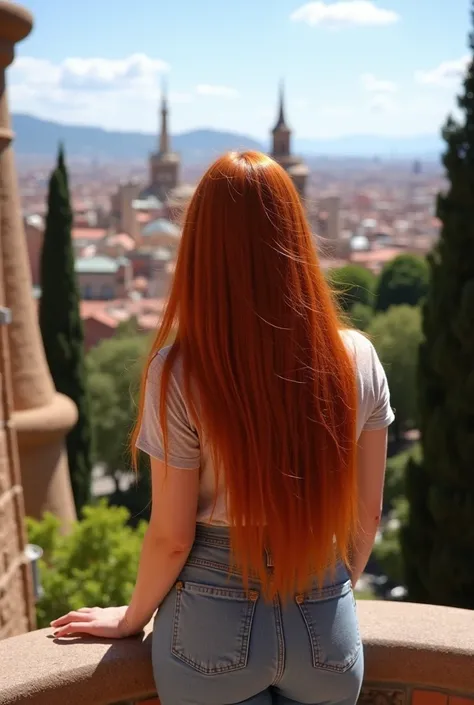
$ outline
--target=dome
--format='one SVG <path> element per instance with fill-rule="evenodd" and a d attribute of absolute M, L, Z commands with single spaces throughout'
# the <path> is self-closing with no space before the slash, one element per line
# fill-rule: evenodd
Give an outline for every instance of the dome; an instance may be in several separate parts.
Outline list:
<path fill-rule="evenodd" d="M 175 239 L 179 238 L 181 233 L 180 228 L 165 218 L 159 218 L 148 223 L 143 227 L 142 232 L 143 237 L 156 236 L 163 236 Z"/>

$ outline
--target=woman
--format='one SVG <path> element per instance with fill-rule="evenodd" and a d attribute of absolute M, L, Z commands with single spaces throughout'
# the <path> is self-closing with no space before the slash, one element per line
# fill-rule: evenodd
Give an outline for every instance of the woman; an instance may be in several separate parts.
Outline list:
<path fill-rule="evenodd" d="M 386 455 L 387 427 L 393 419 L 386 379 L 372 344 L 357 332 L 342 329 L 332 297 L 319 264 L 304 211 L 291 180 L 277 162 L 258 152 L 231 153 L 217 160 L 202 178 L 187 212 L 171 295 L 144 374 L 140 408 L 132 445 L 151 456 L 152 514 L 143 545 L 136 585 L 130 605 L 116 608 L 85 608 L 52 622 L 57 637 L 80 633 L 121 638 L 140 632 L 156 611 L 153 638 L 153 669 L 162 705 L 219 705 L 244 702 L 249 705 L 315 703 L 346 705 L 356 704 L 363 673 L 363 656 L 352 589 L 368 561 L 380 518 Z M 171 347 L 163 347 L 174 329 L 177 337 Z"/>

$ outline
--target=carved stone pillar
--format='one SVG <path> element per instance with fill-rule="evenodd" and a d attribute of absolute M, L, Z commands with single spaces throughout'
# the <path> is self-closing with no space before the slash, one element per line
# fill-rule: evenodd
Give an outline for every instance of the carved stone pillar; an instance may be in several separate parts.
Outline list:
<path fill-rule="evenodd" d="M 14 59 L 14 44 L 27 36 L 32 28 L 32 17 L 25 9 L 10 2 L 0 1 L 0 231 L 4 288 L 6 303 L 12 314 L 12 322 L 8 327 L 13 397 L 13 409 L 12 420 L 17 432 L 22 482 L 27 516 L 40 517 L 47 509 L 60 517 L 65 526 L 76 517 L 69 477 L 64 438 L 77 419 L 77 410 L 72 401 L 56 392 L 49 371 L 43 348 L 35 303 L 32 296 L 32 286 L 17 183 L 12 143 L 13 138 L 6 94 L 5 69 Z"/>

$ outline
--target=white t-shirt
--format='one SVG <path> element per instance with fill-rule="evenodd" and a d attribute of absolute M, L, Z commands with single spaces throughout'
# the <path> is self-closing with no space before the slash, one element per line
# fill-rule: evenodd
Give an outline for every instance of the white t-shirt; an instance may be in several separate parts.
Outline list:
<path fill-rule="evenodd" d="M 183 393 L 182 366 L 178 357 L 171 372 L 167 397 L 168 451 L 168 464 L 173 467 L 187 469 L 200 469 L 200 485 L 197 522 L 228 525 L 226 510 L 226 492 L 222 482 L 224 473 L 219 473 L 220 481 L 215 504 L 216 485 L 214 468 L 206 440 L 201 439 L 192 421 Z M 384 369 L 371 342 L 359 332 L 345 329 L 342 334 L 347 348 L 355 363 L 358 396 L 356 425 L 358 438 L 363 430 L 373 430 L 387 427 L 394 421 L 394 414 L 390 405 L 390 394 Z M 160 421 L 159 406 L 161 375 L 164 361 L 170 348 L 164 348 L 156 354 L 149 367 L 145 393 L 144 414 L 136 445 L 139 449 L 160 460 L 164 460 L 163 437 Z"/>

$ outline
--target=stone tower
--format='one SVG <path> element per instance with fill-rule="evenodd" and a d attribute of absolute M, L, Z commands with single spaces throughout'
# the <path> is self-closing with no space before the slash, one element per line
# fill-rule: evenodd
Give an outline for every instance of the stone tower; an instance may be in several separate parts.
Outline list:
<path fill-rule="evenodd" d="M 71 400 L 55 391 L 43 350 L 36 307 L 32 295 L 32 286 L 16 176 L 12 143 L 13 138 L 7 102 L 5 69 L 13 60 L 15 43 L 28 35 L 32 25 L 32 18 L 24 9 L 10 2 L 0 1 L 0 244 L 4 305 L 10 312 L 11 321 L 2 335 L 3 355 L 8 345 L 10 359 L 8 374 L 11 396 L 8 406 L 11 410 L 10 423 L 16 431 L 26 515 L 40 517 L 46 509 L 60 517 L 64 527 L 76 517 L 71 489 L 64 440 L 65 436 L 77 420 L 77 409 Z"/>
<path fill-rule="evenodd" d="M 161 124 L 158 141 L 158 150 L 150 156 L 150 183 L 147 192 L 157 196 L 160 200 L 164 201 L 171 190 L 178 186 L 180 175 L 180 160 L 179 155 L 171 151 L 170 138 L 168 128 L 168 114 L 169 114 L 167 97 L 165 84 L 163 85 L 161 103 Z"/>
<path fill-rule="evenodd" d="M 11 315 L 7 305 L 3 265 L 3 238 L 0 236 L 0 639 L 20 634 L 35 628 L 35 622 L 31 573 L 25 551 L 26 545 L 24 501 L 21 480 L 17 439 L 13 421 L 13 394 L 11 372 L 11 352 L 7 327 L 11 324 Z M 30 32 L 31 18 L 25 10 L 0 1 L 0 159 L 11 137 L 4 119 L 6 111 L 5 84 L 5 68 L 12 61 L 14 43 L 22 39 Z M 5 194 L 0 190 L 0 219 L 3 219 L 3 210 L 5 206 Z"/>
<path fill-rule="evenodd" d="M 287 171 L 300 195 L 304 199 L 306 192 L 306 184 L 309 173 L 309 169 L 300 157 L 296 156 L 291 153 L 291 131 L 286 122 L 285 114 L 284 93 L 283 83 L 280 83 L 279 104 L 277 121 L 272 131 L 272 149 L 271 156 Z"/>

